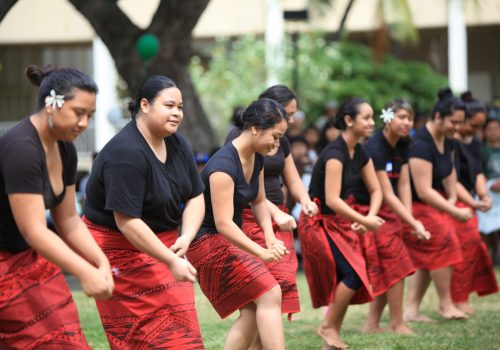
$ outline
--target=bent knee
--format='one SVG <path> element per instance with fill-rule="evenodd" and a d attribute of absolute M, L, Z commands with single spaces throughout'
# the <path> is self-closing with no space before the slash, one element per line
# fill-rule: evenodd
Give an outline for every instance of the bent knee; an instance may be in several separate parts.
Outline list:
<path fill-rule="evenodd" d="M 281 304 L 282 294 L 279 284 L 278 284 L 263 294 L 258 298 L 255 301 L 258 306 L 259 303 L 274 304 Z"/>

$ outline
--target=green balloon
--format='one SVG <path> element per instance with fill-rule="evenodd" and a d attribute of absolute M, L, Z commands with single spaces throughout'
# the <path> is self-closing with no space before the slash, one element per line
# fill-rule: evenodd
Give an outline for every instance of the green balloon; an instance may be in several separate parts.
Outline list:
<path fill-rule="evenodd" d="M 148 33 L 141 35 L 137 41 L 136 46 L 136 50 L 138 54 L 141 59 L 146 60 L 153 58 L 157 54 L 159 50 L 160 46 L 159 40 L 157 39 L 155 35 Z"/>

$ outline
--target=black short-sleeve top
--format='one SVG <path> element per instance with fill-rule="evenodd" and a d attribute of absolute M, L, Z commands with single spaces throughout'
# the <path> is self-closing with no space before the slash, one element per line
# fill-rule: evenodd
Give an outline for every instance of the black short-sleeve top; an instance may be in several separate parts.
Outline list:
<path fill-rule="evenodd" d="M 356 144 L 353 158 L 350 157 L 348 147 L 343 137 L 340 136 L 328 144 L 320 154 L 313 168 L 309 190 L 310 198 L 319 198 L 322 204 L 322 214 L 330 214 L 334 212 L 326 205 L 325 184 L 326 164 L 329 159 L 338 159 L 343 165 L 340 197 L 344 200 L 352 195 L 359 204 L 369 204 L 370 199 L 366 192 L 365 185 L 362 178 L 362 168 L 369 162 L 370 158 L 364 147 L 360 144 Z"/>
<path fill-rule="evenodd" d="M 290 155 L 291 149 L 288 139 L 285 137 L 280 138 L 280 144 L 276 154 L 269 156 L 264 156 L 264 183 L 266 198 L 274 204 L 279 205 L 284 202 L 284 195 L 282 189 L 282 181 L 281 176 L 283 172 L 285 164 L 285 158 Z M 225 141 L 227 143 L 233 140 L 241 134 L 241 130 L 237 128 L 233 128 L 228 134 Z"/>
<path fill-rule="evenodd" d="M 0 250 L 6 250 L 12 252 L 19 252 L 29 249 L 29 246 L 22 236 L 14 220 L 8 198 L 8 194 L 21 193 L 42 194 L 46 210 L 56 207 L 64 199 L 66 186 L 74 185 L 76 181 L 77 158 L 76 149 L 71 142 L 58 141 L 59 152 L 62 161 L 64 190 L 61 194 L 57 195 L 53 192 L 49 179 L 49 175 L 46 163 L 45 153 L 39 136 L 29 117 L 22 120 L 0 138 Z"/>
<path fill-rule="evenodd" d="M 473 138 L 471 143 L 466 144 L 455 139 L 455 167 L 457 174 L 458 181 L 470 192 L 475 194 L 475 185 L 477 176 L 483 172 L 481 158 L 481 143 L 477 138 Z"/>
<path fill-rule="evenodd" d="M 365 144 L 365 148 L 372 160 L 376 171 L 385 171 L 392 185 L 394 193 L 398 194 L 397 187 L 398 181 L 400 177 L 402 166 L 408 163 L 408 159 L 409 141 L 406 139 L 401 139 L 396 143 L 395 148 L 391 146 L 383 134 L 382 130 L 378 130 Z"/>
<path fill-rule="evenodd" d="M 204 189 L 194 158 L 190 145 L 184 137 L 178 132 L 164 139 L 167 150 L 167 159 L 165 163 L 158 159 L 137 127 L 136 122 L 133 120 L 111 139 L 99 153 L 93 165 L 86 189 L 86 200 L 83 214 L 93 223 L 106 227 L 117 230 L 113 212 L 118 212 L 136 218 L 140 218 L 156 233 L 168 230 L 177 229 L 180 223 L 185 203 L 192 198 L 201 194 Z"/>
<path fill-rule="evenodd" d="M 242 212 L 245 207 L 257 197 L 259 189 L 259 177 L 264 165 L 264 158 L 261 154 L 256 154 L 252 176 L 250 182 L 246 181 L 239 156 L 237 150 L 231 142 L 226 144 L 217 152 L 212 156 L 203 169 L 201 175 L 205 188 L 204 194 L 205 202 L 205 217 L 196 237 L 198 238 L 206 234 L 212 234 L 217 233 L 213 211 L 211 197 L 209 176 L 215 172 L 222 172 L 228 174 L 231 178 L 234 184 L 233 205 L 234 209 L 233 220 L 240 228 L 242 224 Z"/>
<path fill-rule="evenodd" d="M 443 180 L 450 175 L 453 169 L 453 162 L 452 158 L 453 144 L 452 140 L 445 139 L 444 153 L 440 153 L 434 142 L 432 137 L 427 128 L 424 126 L 417 131 L 409 148 L 409 159 L 414 158 L 419 158 L 427 161 L 432 164 L 432 188 L 444 194 Z M 412 178 L 412 196 L 414 201 L 421 201 L 416 192 Z"/>

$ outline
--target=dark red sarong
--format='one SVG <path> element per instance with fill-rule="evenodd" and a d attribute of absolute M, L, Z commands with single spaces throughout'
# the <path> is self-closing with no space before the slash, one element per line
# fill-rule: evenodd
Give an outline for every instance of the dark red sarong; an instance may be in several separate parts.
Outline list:
<path fill-rule="evenodd" d="M 285 255 L 281 261 L 265 263 L 271 273 L 280 285 L 282 293 L 282 313 L 289 314 L 300 312 L 300 305 L 298 292 L 296 282 L 296 275 L 298 267 L 298 260 L 295 250 L 293 232 L 289 231 L 281 231 L 278 226 L 274 223 L 273 228 L 277 239 L 283 241 L 290 254 Z M 250 239 L 266 248 L 264 235 L 262 230 L 255 220 L 252 210 L 247 208 L 243 212 L 242 216 L 243 220 L 242 230 Z M 278 206 L 283 212 L 288 212 L 284 205 Z"/>
<path fill-rule="evenodd" d="M 368 275 L 372 288 L 373 295 L 376 296 L 386 293 L 389 288 L 407 276 L 415 272 L 415 268 L 402 238 L 403 232 L 403 228 L 400 218 L 386 205 L 382 205 L 377 215 L 386 221 L 377 232 L 367 232 L 360 236 L 367 268 Z M 350 206 L 363 215 L 367 214 L 369 210 L 369 206 L 356 204 Z"/>
<path fill-rule="evenodd" d="M 114 274 L 115 290 L 111 299 L 96 302 L 106 335 L 111 349 L 204 349 L 194 301 L 194 285 L 189 282 L 180 282 L 175 279 L 165 264 L 138 250 L 119 232 L 93 224 L 84 218 L 85 223 L 101 248 L 109 259 Z M 168 247 L 174 243 L 178 236 L 177 230 L 157 234 L 161 241 Z"/>
<path fill-rule="evenodd" d="M 478 225 L 477 216 L 475 216 L 466 222 L 462 222 L 450 217 L 455 229 L 461 248 L 463 258 L 462 262 L 453 266 L 453 272 L 451 284 L 451 294 L 454 303 L 467 302 L 469 295 L 475 291 L 480 296 L 492 294 L 498 292 L 498 286 L 492 262 L 487 248 L 480 236 L 478 229 Z M 458 202 L 457 207 L 467 207 L 464 203 Z"/>
<path fill-rule="evenodd" d="M 0 251 L 0 349 L 45 349 L 49 350 L 68 349 L 90 349 L 80 326 L 77 310 L 62 272 L 58 267 L 31 249 L 20 253 L 11 253 L 4 251 Z"/>
<path fill-rule="evenodd" d="M 325 215 L 319 214 L 313 217 L 301 214 L 298 225 L 298 232 L 301 245 L 304 268 L 310 291 L 313 307 L 316 308 L 329 305 L 334 299 L 334 293 L 337 283 L 335 262 L 326 235 L 330 237 L 362 281 L 362 285 L 351 300 L 350 304 L 362 304 L 373 300 L 365 262 L 363 255 L 361 242 L 358 235 L 350 229 L 352 222 L 337 215 Z"/>
<path fill-rule="evenodd" d="M 278 284 L 263 261 L 248 253 L 236 247 L 219 233 L 205 235 L 193 242 L 189 248 L 187 256 L 189 260 L 198 271 L 198 281 L 203 292 L 221 318 L 225 318 L 235 311 L 248 304 Z"/>
<path fill-rule="evenodd" d="M 413 214 L 416 219 L 421 221 L 426 229 L 430 232 L 431 236 L 429 240 L 419 239 L 408 231 L 409 227 L 405 226 L 405 232 L 403 236 L 404 241 L 414 264 L 417 269 L 428 270 L 435 270 L 446 267 L 452 266 L 462 261 L 462 256 L 458 239 L 456 235 L 455 230 L 449 219 L 448 214 L 442 212 L 427 204 L 420 202 L 413 202 Z"/>

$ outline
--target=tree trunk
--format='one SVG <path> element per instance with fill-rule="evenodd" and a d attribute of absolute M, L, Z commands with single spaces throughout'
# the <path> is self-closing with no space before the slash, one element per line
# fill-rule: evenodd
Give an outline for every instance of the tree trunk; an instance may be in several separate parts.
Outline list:
<path fill-rule="evenodd" d="M 145 31 L 138 28 L 121 10 L 114 1 L 90 0 L 69 0 L 77 10 L 85 16 L 109 50 L 115 62 L 119 74 L 127 84 L 130 95 L 134 98 L 140 86 L 146 78 L 154 74 L 162 74 L 171 78 L 176 82 L 183 94 L 184 110 L 184 120 L 181 126 L 181 131 L 189 140 L 194 150 L 208 152 L 218 145 L 217 139 L 203 110 L 195 90 L 188 70 L 192 54 L 191 46 L 192 42 L 192 32 L 199 18 L 210 0 L 161 0 L 149 26 Z M 144 33 L 150 33 L 156 36 L 161 44 L 158 54 L 150 60 L 144 61 L 137 55 L 135 47 L 137 39 Z"/>
<path fill-rule="evenodd" d="M 17 1 L 18 0 L 0 0 L 0 22 L 2 21 L 5 16 L 10 10 Z"/>

